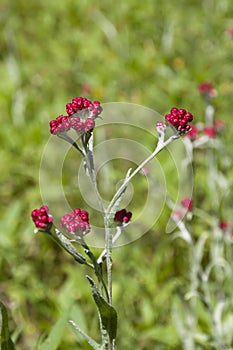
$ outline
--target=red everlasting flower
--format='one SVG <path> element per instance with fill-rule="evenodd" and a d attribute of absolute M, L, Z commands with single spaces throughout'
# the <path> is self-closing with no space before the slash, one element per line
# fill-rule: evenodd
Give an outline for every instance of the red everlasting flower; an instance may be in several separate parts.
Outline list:
<path fill-rule="evenodd" d="M 227 221 L 222 221 L 219 223 L 219 227 L 223 230 L 225 231 L 229 229 L 230 227 L 230 223 Z"/>
<path fill-rule="evenodd" d="M 60 226 L 65 228 L 70 234 L 75 235 L 83 236 L 90 232 L 90 228 L 89 221 L 88 213 L 84 210 L 82 210 L 78 208 L 75 208 L 73 212 L 66 214 L 61 218 L 60 222 Z"/>
<path fill-rule="evenodd" d="M 203 133 L 209 137 L 210 138 L 214 138 L 216 136 L 216 132 L 214 128 L 212 127 L 206 127 L 203 129 Z"/>
<path fill-rule="evenodd" d="M 156 123 L 156 127 L 157 131 L 159 134 L 164 133 L 164 132 L 166 128 L 166 124 L 163 123 L 159 121 L 157 122 Z"/>
<path fill-rule="evenodd" d="M 127 212 L 126 209 L 121 209 L 123 210 L 120 210 L 115 213 L 114 220 L 116 222 L 124 223 L 128 223 L 130 220 L 132 216 L 132 213 L 131 212 Z"/>
<path fill-rule="evenodd" d="M 86 133 L 92 131 L 95 125 L 94 119 L 98 117 L 103 110 L 101 106 L 99 101 L 94 101 L 93 103 L 87 99 L 82 97 L 77 97 L 72 100 L 72 102 L 66 105 L 67 116 L 62 116 L 64 115 L 59 116 L 54 120 L 50 121 L 50 130 L 51 134 L 58 135 L 63 132 L 67 132 L 72 128 L 80 134 Z"/>
<path fill-rule="evenodd" d="M 217 94 L 216 88 L 215 90 L 212 84 L 213 83 L 208 82 L 204 82 L 198 86 L 198 89 L 200 93 L 204 95 L 204 96 L 208 98 L 212 98 L 216 96 Z"/>
<path fill-rule="evenodd" d="M 182 109 L 172 108 L 169 115 L 168 113 L 165 117 L 166 122 L 171 124 L 178 132 L 181 135 L 186 133 L 190 131 L 191 130 L 191 126 L 188 123 L 192 121 L 193 119 L 193 115 L 189 112 L 188 112 L 184 109 Z"/>
<path fill-rule="evenodd" d="M 34 223 L 37 228 L 44 229 L 50 228 L 52 226 L 53 220 L 52 216 L 48 214 L 49 209 L 48 208 L 47 206 L 41 206 L 41 208 L 39 209 L 35 209 L 31 212 L 31 216 Z"/>
<path fill-rule="evenodd" d="M 185 198 L 181 200 L 181 204 L 186 210 L 191 211 L 192 211 L 193 206 L 192 199 L 190 198 Z"/>

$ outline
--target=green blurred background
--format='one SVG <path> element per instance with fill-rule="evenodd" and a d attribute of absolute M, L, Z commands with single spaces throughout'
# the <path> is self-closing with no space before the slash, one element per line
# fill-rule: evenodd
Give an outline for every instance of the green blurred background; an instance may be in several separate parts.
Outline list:
<path fill-rule="evenodd" d="M 48 121 L 65 112 L 65 104 L 74 97 L 82 95 L 92 100 L 98 99 L 102 102 L 130 102 L 144 105 L 164 114 L 173 106 L 189 109 L 197 117 L 197 121 L 203 121 L 205 105 L 196 87 L 204 81 L 211 81 L 219 93 L 215 100 L 218 117 L 226 123 L 228 132 L 225 137 L 226 149 L 232 152 L 231 131 L 233 84 L 233 38 L 225 32 L 233 23 L 233 2 L 229 0 L 151 1 L 122 1 L 102 0 L 98 2 L 85 0 L 40 1 L 12 0 L 8 1 L 0 0 L 0 117 L 1 123 L 0 134 L 1 183 L 0 227 L 0 298 L 10 309 L 10 325 L 17 343 L 17 348 L 25 350 L 34 349 L 38 341 L 44 337 L 69 304 L 75 301 L 73 313 L 80 325 L 95 337 L 99 336 L 94 304 L 91 298 L 85 276 L 85 269 L 78 266 L 45 236 L 32 234 L 34 228 L 30 218 L 31 210 L 41 205 L 38 174 L 41 155 L 49 136 Z M 114 252 L 114 301 L 119 314 L 118 348 L 126 350 L 137 349 L 181 349 L 180 343 L 172 317 L 172 307 L 174 299 L 185 292 L 185 267 L 186 255 L 183 242 L 171 242 L 169 236 L 164 234 L 164 227 L 169 211 L 165 211 L 160 222 L 160 227 L 153 229 L 141 239 Z M 90 349 L 87 344 L 68 330 L 64 335 L 59 349 Z M 203 203 L 208 208 L 208 197 Z"/>

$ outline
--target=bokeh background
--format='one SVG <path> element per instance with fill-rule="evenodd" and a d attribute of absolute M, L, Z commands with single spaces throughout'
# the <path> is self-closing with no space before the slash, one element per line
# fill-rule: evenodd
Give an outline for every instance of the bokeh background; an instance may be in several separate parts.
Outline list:
<path fill-rule="evenodd" d="M 204 81 L 212 82 L 218 92 L 214 102 L 218 117 L 225 123 L 227 131 L 224 136 L 226 151 L 230 158 L 232 149 L 233 37 L 228 29 L 233 26 L 233 2 L 229 0 L 151 1 L 122 1 L 102 0 L 98 2 L 83 0 L 50 1 L 0 0 L 0 157 L 1 161 L 0 184 L 0 298 L 9 309 L 11 329 L 18 348 L 23 350 L 36 349 L 36 344 L 47 335 L 52 326 L 70 304 L 74 303 L 72 311 L 80 326 L 94 337 L 98 337 L 98 321 L 95 315 L 95 309 L 85 277 L 86 272 L 44 235 L 34 235 L 30 214 L 31 210 L 41 205 L 38 173 L 43 149 L 49 137 L 48 121 L 65 112 L 65 104 L 78 95 L 103 102 L 128 102 L 143 105 L 153 109 L 164 115 L 173 106 L 190 110 L 200 122 L 204 119 L 205 104 L 198 91 L 197 86 Z M 180 349 L 181 345 L 172 314 L 173 306 L 176 299 L 184 294 L 187 280 L 185 271 L 186 251 L 183 243 L 178 240 L 172 241 L 164 231 L 170 211 L 165 209 L 159 223 L 140 239 L 114 252 L 114 301 L 119 314 L 118 348 L 126 350 L 137 349 Z M 90 347 L 68 329 L 63 336 L 59 349 L 89 349 Z M 209 202 L 208 195 L 202 185 L 199 205 L 208 208 Z M 140 180 L 138 186 L 138 198 L 135 190 L 134 201 L 140 200 Z M 227 176 L 231 179 L 232 171 L 229 166 Z M 232 204 L 229 199 L 227 214 Z"/>

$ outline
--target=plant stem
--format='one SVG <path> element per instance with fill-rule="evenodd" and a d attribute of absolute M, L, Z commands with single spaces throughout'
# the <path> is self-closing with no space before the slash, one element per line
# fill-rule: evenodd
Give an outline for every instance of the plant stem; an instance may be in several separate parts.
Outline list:
<path fill-rule="evenodd" d="M 110 228 L 110 223 L 108 218 L 106 215 L 106 210 L 103 204 L 103 202 L 98 190 L 96 176 L 94 167 L 93 152 L 93 136 L 88 140 L 88 144 L 86 144 L 85 140 L 81 138 L 82 142 L 84 151 L 84 155 L 89 176 L 99 204 L 104 216 L 105 234 L 105 247 L 106 255 L 107 277 L 107 299 L 110 305 L 112 305 L 112 261 L 111 257 L 112 249 L 112 234 Z M 105 287 L 104 283 L 102 287 Z"/>
<path fill-rule="evenodd" d="M 107 288 L 105 282 L 103 278 L 101 267 L 98 263 L 94 255 L 91 251 L 90 249 L 83 238 L 83 236 L 80 240 L 80 243 L 84 249 L 86 254 L 88 255 L 91 260 L 92 261 L 94 270 L 99 282 L 101 283 L 105 292 L 108 303 L 109 301 L 109 296 Z"/>
<path fill-rule="evenodd" d="M 102 199 L 98 190 L 97 181 L 94 167 L 93 152 L 93 135 L 89 138 L 88 147 L 86 145 L 83 138 L 81 138 L 82 141 L 84 158 L 86 163 L 87 168 L 89 177 L 90 177 L 92 185 L 98 201 L 100 207 L 104 215 L 105 213 L 105 207 L 104 207 Z"/>
<path fill-rule="evenodd" d="M 175 134 L 165 141 L 161 140 L 163 141 L 161 142 L 160 138 L 155 149 L 152 154 L 141 163 L 129 177 L 127 177 L 114 196 L 111 201 L 106 211 L 106 213 L 108 216 L 111 212 L 111 210 L 115 203 L 124 191 L 127 186 L 134 176 L 150 161 L 164 148 L 174 140 L 180 137 L 178 136 L 180 135 Z"/>
<path fill-rule="evenodd" d="M 107 217 L 105 217 L 105 241 L 106 239 L 105 245 L 106 257 L 107 275 L 108 294 L 109 298 L 109 303 L 112 307 L 112 261 L 111 257 L 112 251 L 112 235 L 111 231 L 109 227 L 109 222 Z"/>
<path fill-rule="evenodd" d="M 112 244 L 114 244 L 120 236 L 122 232 L 123 229 L 122 226 L 117 226 L 117 231 L 115 235 L 113 236 L 112 240 Z M 103 263 L 103 262 L 106 257 L 106 249 L 104 249 L 101 254 L 97 260 L 98 265 L 99 264 Z"/>
<path fill-rule="evenodd" d="M 176 139 L 180 136 L 174 133 L 170 138 L 164 141 L 164 134 L 159 139 L 157 145 L 153 153 L 139 165 L 131 175 L 127 176 L 125 180 L 113 197 L 105 213 L 105 222 L 106 242 L 106 246 L 105 250 L 106 254 L 107 274 L 108 282 L 108 286 L 109 300 L 111 306 L 112 304 L 112 261 L 111 257 L 113 240 L 111 231 L 109 228 L 109 224 L 110 218 L 112 214 L 112 209 L 117 200 L 121 197 L 127 187 L 129 183 L 136 174 L 151 160 L 165 147 L 175 139 Z"/>

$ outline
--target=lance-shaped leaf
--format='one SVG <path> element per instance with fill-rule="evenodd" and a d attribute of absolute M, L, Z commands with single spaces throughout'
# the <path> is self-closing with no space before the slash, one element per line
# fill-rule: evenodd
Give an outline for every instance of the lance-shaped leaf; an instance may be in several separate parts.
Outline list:
<path fill-rule="evenodd" d="M 94 281 L 88 276 L 86 276 L 91 286 L 92 292 L 93 297 L 99 311 L 99 312 L 101 319 L 103 329 L 107 331 L 109 338 L 111 342 L 116 338 L 117 326 L 117 313 L 115 309 L 102 297 Z"/>
<path fill-rule="evenodd" d="M 3 303 L 0 301 L 1 314 L 2 318 L 1 335 L 0 345 L 1 350 L 15 350 L 14 344 L 12 340 L 11 340 L 9 328 L 8 323 L 8 317 L 7 310 Z"/>

